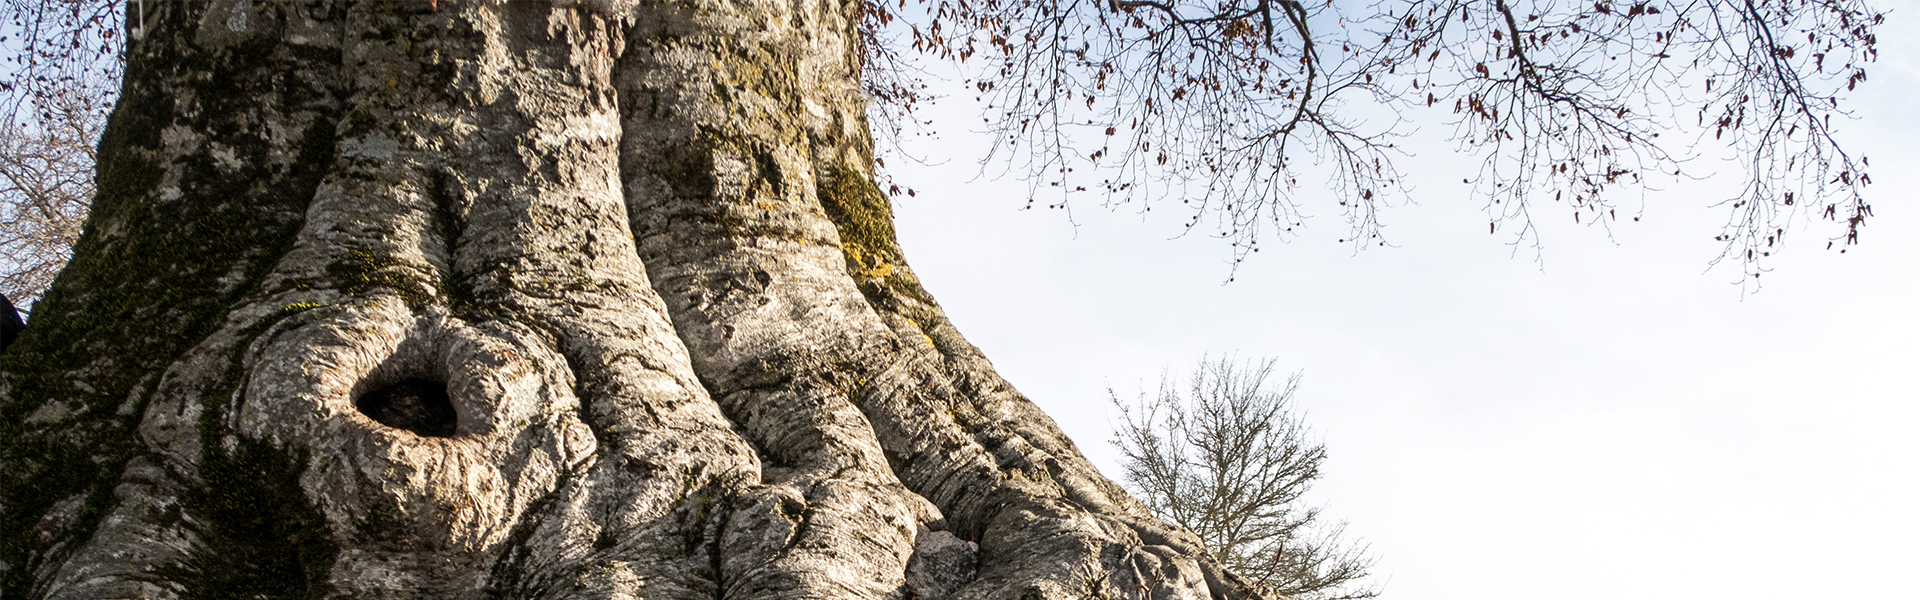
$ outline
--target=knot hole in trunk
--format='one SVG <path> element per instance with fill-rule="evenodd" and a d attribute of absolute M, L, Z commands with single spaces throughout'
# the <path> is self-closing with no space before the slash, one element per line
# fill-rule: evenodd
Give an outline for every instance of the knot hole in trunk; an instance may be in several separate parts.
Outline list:
<path fill-rule="evenodd" d="M 354 402 L 356 409 L 381 424 L 429 437 L 452 437 L 456 433 L 457 415 L 448 392 L 447 382 L 435 379 L 414 377 L 381 386 L 360 395 Z"/>

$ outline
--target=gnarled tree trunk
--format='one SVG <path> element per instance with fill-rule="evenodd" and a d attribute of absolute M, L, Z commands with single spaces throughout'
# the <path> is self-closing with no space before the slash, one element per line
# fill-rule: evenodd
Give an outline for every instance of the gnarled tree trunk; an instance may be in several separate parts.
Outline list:
<path fill-rule="evenodd" d="M 902 260 L 886 198 L 876 190 L 852 24 L 859 2 L 797 0 L 313 3 L 307 2 L 147 2 L 134 20 L 125 91 L 100 148 L 99 199 L 74 259 L 1 362 L 0 598 L 1246 598 L 1254 594 L 1209 558 L 1191 535 L 1158 522 L 1091 466 L 1060 431 L 954 330 Z"/>

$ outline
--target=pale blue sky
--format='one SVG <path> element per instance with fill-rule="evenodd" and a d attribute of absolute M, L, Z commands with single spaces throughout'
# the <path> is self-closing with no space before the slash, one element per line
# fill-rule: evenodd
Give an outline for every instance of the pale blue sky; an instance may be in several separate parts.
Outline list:
<path fill-rule="evenodd" d="M 941 165 L 895 165 L 894 174 L 921 194 L 896 201 L 901 240 L 916 271 L 959 327 L 1013 383 L 1047 410 L 1106 471 L 1115 473 L 1105 386 L 1128 392 L 1153 383 L 1164 368 L 1185 369 L 1206 352 L 1275 357 L 1285 370 L 1305 369 L 1300 402 L 1332 453 L 1316 498 L 1374 546 L 1389 599 L 1461 600 L 1920 598 L 1909 579 L 1920 559 L 1920 434 L 1920 280 L 1920 207 L 1915 204 L 1920 158 L 1920 40 L 1920 3 L 1875 2 L 1892 13 L 1881 31 L 1882 54 L 1841 135 L 1875 165 L 1869 194 L 1876 214 L 1861 246 L 1844 255 L 1822 250 L 1828 229 L 1804 229 L 1756 294 L 1741 295 L 1736 270 L 1705 271 L 1722 214 L 1706 205 L 1731 193 L 1739 168 L 1726 164 L 1720 177 L 1648 194 L 1644 221 L 1616 226 L 1613 240 L 1556 212 L 1546 216 L 1543 263 L 1488 234 L 1480 203 L 1459 184 L 1461 163 L 1442 145 L 1409 162 L 1420 205 L 1397 207 L 1384 216 L 1397 247 L 1354 253 L 1336 216 L 1317 218 L 1298 242 L 1269 245 L 1224 287 L 1226 243 L 1204 237 L 1175 239 L 1178 216 L 1078 209 L 1075 228 L 1060 211 L 1024 211 L 1025 184 L 973 178 L 982 140 L 960 132 L 976 119 L 966 102 L 948 101 L 936 108 L 938 139 L 909 140 L 907 147 Z"/>

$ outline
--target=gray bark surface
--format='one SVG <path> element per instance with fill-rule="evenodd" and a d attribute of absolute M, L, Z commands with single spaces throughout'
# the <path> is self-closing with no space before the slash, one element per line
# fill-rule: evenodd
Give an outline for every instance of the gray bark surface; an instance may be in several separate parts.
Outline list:
<path fill-rule="evenodd" d="M 43 300 L 21 342 L 0 357 L 0 598 L 1258 598 L 1183 531 L 1163 524 L 1093 468 L 1050 419 L 997 375 L 920 287 L 894 239 L 887 200 L 876 188 L 852 22 L 859 5 L 815 0 L 313 3 L 236 1 L 146 4 L 143 38 L 131 44 L 126 88 L 100 148 L 99 199 L 71 265 Z"/>

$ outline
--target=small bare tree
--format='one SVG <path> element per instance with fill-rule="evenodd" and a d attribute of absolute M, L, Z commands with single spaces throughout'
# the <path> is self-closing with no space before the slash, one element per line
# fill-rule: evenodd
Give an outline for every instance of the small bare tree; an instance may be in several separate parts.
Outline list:
<path fill-rule="evenodd" d="M 77 240 L 94 191 L 93 173 L 95 147 L 103 124 L 105 106 L 83 86 L 69 86 L 66 93 L 52 99 L 31 126 L 0 129 L 0 264 L 0 291 L 27 307 L 39 297 L 66 263 Z"/>
<path fill-rule="evenodd" d="M 0 76 L 0 290 L 23 308 L 30 308 L 68 261 L 94 194 L 95 149 L 118 91 L 122 52 L 120 0 L 83 0 L 47 3 L 38 0 L 0 0 L 0 56 L 4 56 L 4 76 Z"/>
<path fill-rule="evenodd" d="M 1124 481 L 1155 515 L 1194 531 L 1226 567 L 1280 594 L 1304 600 L 1353 600 L 1378 597 L 1381 589 L 1364 581 L 1374 561 L 1364 546 L 1342 540 L 1343 525 L 1320 522 L 1319 508 L 1305 505 L 1302 498 L 1319 475 L 1326 452 L 1324 445 L 1310 438 L 1310 432 L 1292 406 L 1301 376 L 1296 372 L 1277 393 L 1267 385 L 1275 369 L 1273 359 L 1239 362 L 1229 357 L 1203 358 L 1182 389 L 1174 378 L 1163 376 L 1157 394 L 1150 397 L 1143 391 L 1131 405 L 1109 390 L 1123 418 L 1113 443 L 1126 455 Z"/>

